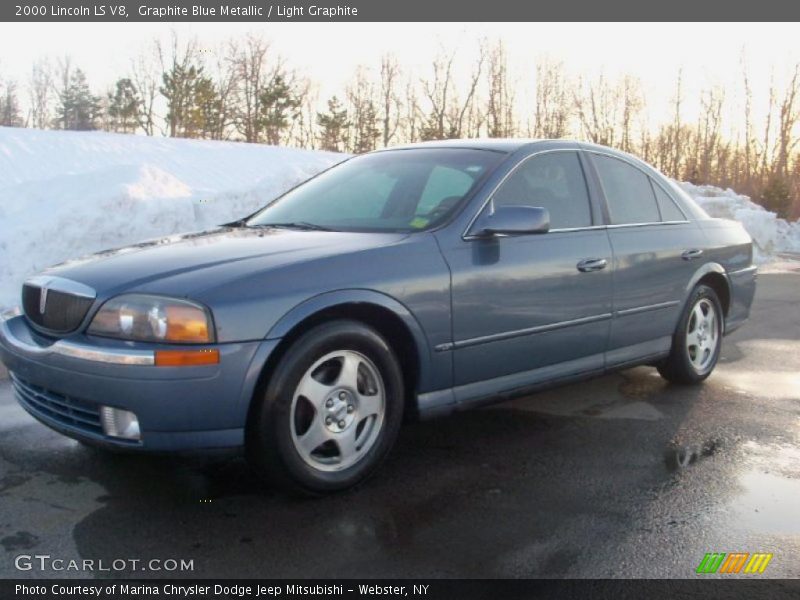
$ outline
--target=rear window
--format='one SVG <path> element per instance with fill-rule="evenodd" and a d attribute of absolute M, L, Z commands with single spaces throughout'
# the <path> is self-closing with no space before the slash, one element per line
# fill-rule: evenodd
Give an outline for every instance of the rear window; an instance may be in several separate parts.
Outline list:
<path fill-rule="evenodd" d="M 684 221 L 686 218 L 673 199 L 661 188 L 659 184 L 651 180 L 661 214 L 662 221 Z"/>
<path fill-rule="evenodd" d="M 655 195 L 648 176 L 640 170 L 619 159 L 603 155 L 594 155 L 594 162 L 598 171 L 607 201 L 612 224 L 658 223 L 661 219 Z"/>

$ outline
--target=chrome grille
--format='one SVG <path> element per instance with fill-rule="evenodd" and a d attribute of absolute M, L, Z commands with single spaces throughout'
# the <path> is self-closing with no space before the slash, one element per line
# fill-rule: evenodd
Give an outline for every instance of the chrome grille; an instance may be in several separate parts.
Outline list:
<path fill-rule="evenodd" d="M 50 391 L 21 379 L 15 373 L 10 373 L 16 397 L 20 404 L 35 416 L 48 420 L 55 421 L 70 428 L 89 433 L 103 435 L 99 407 L 83 400 L 67 396 Z"/>
<path fill-rule="evenodd" d="M 22 292 L 22 303 L 25 315 L 30 322 L 39 328 L 55 334 L 65 334 L 73 331 L 79 327 L 94 301 L 94 292 L 80 284 L 57 278 L 37 278 L 24 284 Z M 79 288 L 76 294 L 70 287 Z"/>

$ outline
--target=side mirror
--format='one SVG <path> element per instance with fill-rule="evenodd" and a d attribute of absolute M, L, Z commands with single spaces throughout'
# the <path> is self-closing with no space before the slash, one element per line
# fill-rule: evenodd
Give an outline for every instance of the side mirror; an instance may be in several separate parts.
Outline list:
<path fill-rule="evenodd" d="M 491 213 L 484 213 L 473 226 L 473 234 L 481 236 L 489 236 L 498 234 L 513 235 L 544 233 L 548 232 L 550 227 L 550 220 L 549 211 L 544 207 L 521 206 L 499 206 Z"/>

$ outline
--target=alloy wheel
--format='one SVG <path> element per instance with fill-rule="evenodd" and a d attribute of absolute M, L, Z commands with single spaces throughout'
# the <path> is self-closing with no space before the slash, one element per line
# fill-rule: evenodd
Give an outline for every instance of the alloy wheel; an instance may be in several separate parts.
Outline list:
<path fill-rule="evenodd" d="M 313 363 L 300 380 L 292 396 L 290 427 L 294 446 L 305 463 L 315 469 L 323 471 L 339 471 L 355 465 L 369 452 L 378 438 L 384 421 L 386 397 L 385 386 L 379 371 L 372 361 L 361 353 L 351 350 L 342 350 L 329 353 Z"/>
<path fill-rule="evenodd" d="M 707 298 L 702 298 L 694 305 L 687 323 L 686 342 L 686 348 L 691 365 L 698 373 L 702 373 L 713 364 L 719 340 L 719 322 L 716 309 L 713 302 Z"/>

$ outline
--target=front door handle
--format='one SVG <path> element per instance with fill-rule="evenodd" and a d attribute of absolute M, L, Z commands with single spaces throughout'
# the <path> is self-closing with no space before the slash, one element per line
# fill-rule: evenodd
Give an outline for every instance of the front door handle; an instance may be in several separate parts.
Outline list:
<path fill-rule="evenodd" d="M 689 261 L 701 257 L 703 253 L 703 249 L 689 249 L 684 251 L 681 255 L 682 259 Z"/>
<path fill-rule="evenodd" d="M 588 258 L 580 261 L 577 265 L 577 269 L 582 272 L 589 272 L 601 270 L 605 268 L 608 264 L 606 259 L 600 258 Z"/>

